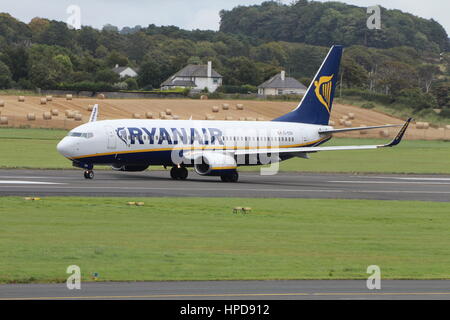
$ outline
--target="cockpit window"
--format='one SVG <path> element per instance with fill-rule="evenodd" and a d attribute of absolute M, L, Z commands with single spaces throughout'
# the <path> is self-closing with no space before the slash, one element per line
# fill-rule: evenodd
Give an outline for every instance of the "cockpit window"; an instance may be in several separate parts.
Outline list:
<path fill-rule="evenodd" d="M 68 136 L 71 137 L 79 137 L 89 139 L 93 137 L 94 135 L 94 134 L 90 132 L 86 133 L 76 132 L 69 132 Z"/>

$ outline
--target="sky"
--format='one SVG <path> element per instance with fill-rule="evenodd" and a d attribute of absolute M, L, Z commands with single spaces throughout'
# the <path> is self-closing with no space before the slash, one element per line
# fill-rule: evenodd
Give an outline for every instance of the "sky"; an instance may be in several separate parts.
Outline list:
<path fill-rule="evenodd" d="M 163 25 L 175 25 L 185 29 L 202 29 L 219 30 L 219 12 L 223 9 L 229 10 L 238 5 L 245 5 L 260 4 L 264 0 L 133 0 L 14 0 L 0 0 L 0 12 L 6 12 L 22 21 L 28 23 L 32 18 L 37 16 L 62 21 L 67 21 L 69 16 L 66 9 L 72 5 L 78 5 L 81 10 L 81 24 L 100 28 L 107 23 L 121 27 L 128 26 L 132 27 L 136 25 L 146 26 L 150 24 Z M 441 23 L 450 35 L 450 0 L 341 0 L 343 2 L 364 7 L 378 4 L 390 9 L 399 9 L 427 19 L 432 18 Z M 293 0 L 280 0 L 280 2 L 287 4 Z M 323 2 L 328 0 L 317 0 Z"/>

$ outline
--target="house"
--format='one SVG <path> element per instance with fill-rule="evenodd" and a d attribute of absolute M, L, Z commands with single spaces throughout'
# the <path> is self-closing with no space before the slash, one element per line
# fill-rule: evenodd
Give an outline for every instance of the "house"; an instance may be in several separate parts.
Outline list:
<path fill-rule="evenodd" d="M 138 75 L 136 71 L 129 67 L 118 67 L 120 66 L 116 64 L 115 68 L 112 69 L 112 71 L 116 73 L 121 77 L 119 78 L 130 77 L 137 77 Z"/>
<path fill-rule="evenodd" d="M 186 88 L 190 88 L 196 91 L 200 91 L 206 88 L 208 89 L 208 92 L 214 92 L 222 85 L 223 77 L 212 68 L 212 63 L 210 60 L 207 65 L 188 65 L 161 84 L 161 90 L 169 90 L 177 87 Z"/>
<path fill-rule="evenodd" d="M 258 95 L 275 95 L 292 94 L 296 94 L 300 95 L 305 94 L 307 89 L 304 85 L 294 78 L 290 77 L 286 77 L 285 71 L 281 71 L 281 73 L 277 74 L 265 82 L 258 86 Z"/>

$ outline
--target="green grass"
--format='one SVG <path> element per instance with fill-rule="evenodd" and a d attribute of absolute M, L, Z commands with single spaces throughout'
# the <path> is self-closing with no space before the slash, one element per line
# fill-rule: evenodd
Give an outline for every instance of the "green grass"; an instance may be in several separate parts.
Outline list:
<path fill-rule="evenodd" d="M 398 147 L 385 149 L 353 151 L 337 151 L 323 152 L 310 155 L 310 160 L 295 158 L 281 163 L 280 167 L 281 171 L 322 172 L 383 173 L 411 173 L 434 174 L 450 174 L 450 142 L 438 141 L 403 141 Z M 58 154 L 56 148 L 57 142 L 66 135 L 66 131 L 60 130 L 36 129 L 22 129 L 0 128 L 0 149 L 2 153 L 0 160 L 0 168 L 31 168 L 54 169 L 68 169 L 72 168 L 70 161 Z M 339 145 L 383 144 L 388 140 L 372 139 L 355 139 L 341 138 L 331 140 L 326 146 Z M 240 170 L 259 170 L 258 167 L 244 167 Z"/>
<path fill-rule="evenodd" d="M 126 206 L 127 198 L 45 198 L 40 201 L 28 201 L 15 197 L 5 197 L 0 200 L 0 283 L 29 282 L 62 282 L 67 278 L 66 267 L 74 264 L 80 266 L 84 280 L 90 280 L 91 273 L 98 272 L 102 281 L 249 279 L 360 279 L 367 278 L 366 270 L 369 265 L 379 265 L 384 279 L 449 279 L 450 253 L 450 203 L 349 200 L 286 199 L 170 198 L 131 199 L 146 201 L 145 207 Z M 250 206 L 254 210 L 249 214 L 232 214 L 233 206 Z"/>

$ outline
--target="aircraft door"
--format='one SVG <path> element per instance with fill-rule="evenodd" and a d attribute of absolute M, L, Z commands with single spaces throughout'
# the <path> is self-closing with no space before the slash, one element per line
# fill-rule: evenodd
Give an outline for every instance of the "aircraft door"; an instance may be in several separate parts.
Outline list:
<path fill-rule="evenodd" d="M 115 132 L 113 128 L 109 126 L 107 126 L 106 128 L 105 126 L 107 137 L 107 149 L 114 150 L 116 149 L 117 145 L 117 138 Z"/>

